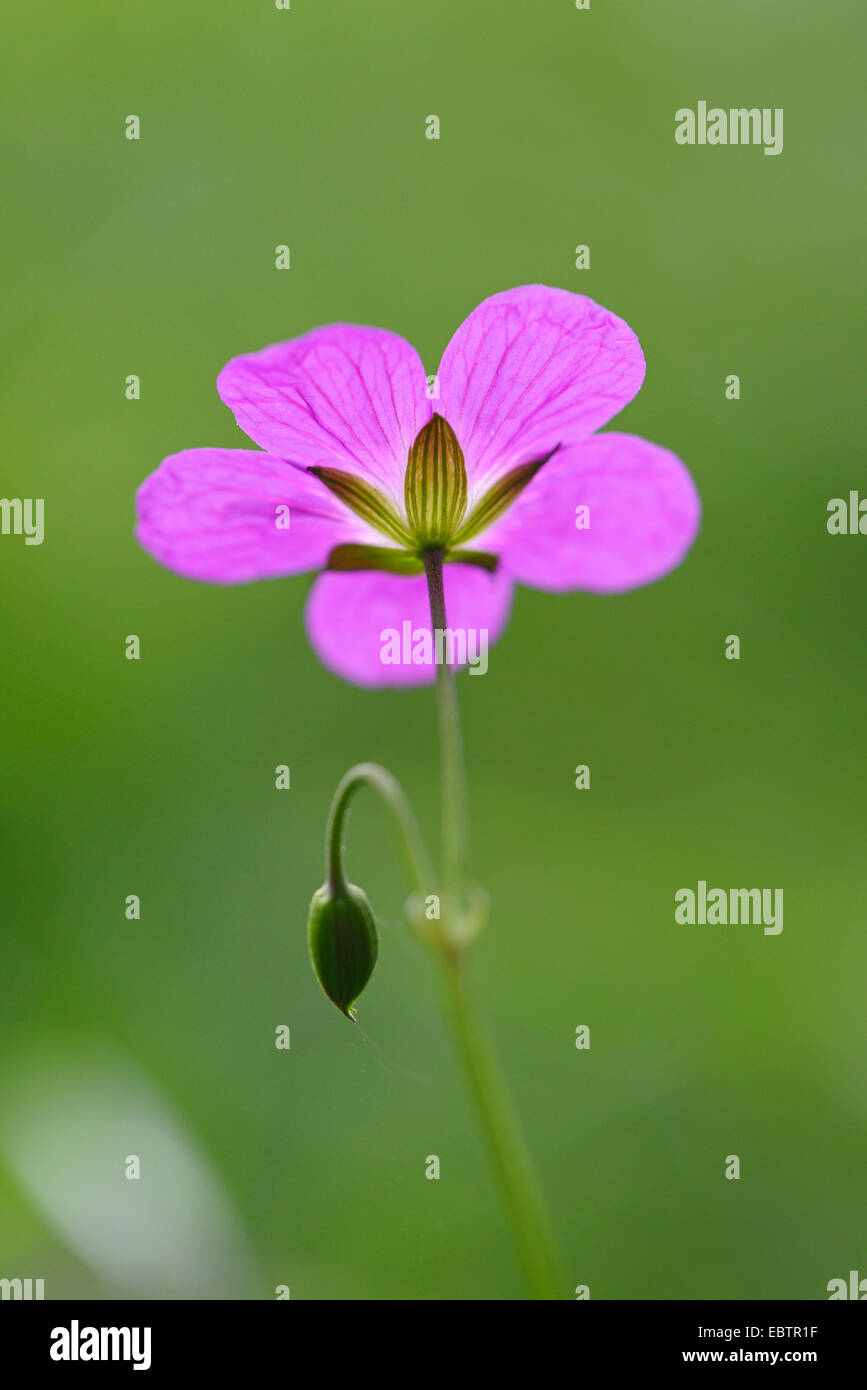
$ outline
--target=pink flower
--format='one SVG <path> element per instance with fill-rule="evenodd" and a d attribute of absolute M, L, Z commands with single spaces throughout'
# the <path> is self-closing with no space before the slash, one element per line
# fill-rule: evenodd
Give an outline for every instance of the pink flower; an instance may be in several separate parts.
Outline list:
<path fill-rule="evenodd" d="M 168 457 L 139 489 L 137 538 L 156 560 L 184 577 L 230 584 L 321 569 L 309 598 L 305 621 L 312 645 L 324 663 L 347 680 L 368 686 L 427 683 L 434 679 L 434 666 L 383 662 L 383 632 L 430 629 L 427 587 L 420 554 L 433 543 L 443 552 L 448 628 L 485 632 L 492 643 L 506 626 L 515 581 L 546 590 L 622 591 L 656 580 L 681 562 L 697 533 L 701 503 L 684 463 L 664 448 L 623 432 L 596 434 L 640 389 L 646 368 L 638 340 L 626 323 L 586 297 L 534 284 L 497 294 L 480 304 L 458 329 L 445 350 L 433 388 L 412 345 L 386 330 L 337 323 L 232 360 L 218 376 L 218 392 L 259 450 L 191 449 Z"/>

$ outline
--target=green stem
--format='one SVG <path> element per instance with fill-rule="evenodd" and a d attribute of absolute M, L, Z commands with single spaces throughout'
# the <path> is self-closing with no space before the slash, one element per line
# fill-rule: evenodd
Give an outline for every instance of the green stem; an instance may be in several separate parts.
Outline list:
<path fill-rule="evenodd" d="M 408 874 L 419 895 L 429 892 L 434 881 L 433 873 L 418 826 L 408 801 L 398 781 L 384 768 L 376 763 L 367 762 L 354 765 L 342 778 L 336 789 L 331 803 L 326 830 L 326 875 L 332 886 L 337 887 L 345 883 L 342 867 L 342 840 L 343 824 L 351 798 L 359 786 L 367 785 L 377 792 L 391 811 L 397 828 Z"/>
<path fill-rule="evenodd" d="M 506 1082 L 482 1016 L 467 979 L 462 934 L 457 926 L 465 909 L 468 861 L 468 818 L 461 734 L 454 671 L 444 662 L 435 670 L 442 767 L 442 819 L 444 910 L 444 935 L 440 953 L 445 1003 L 452 1020 L 456 1042 L 474 1100 L 477 1105 L 504 1193 L 518 1251 L 534 1299 L 564 1299 L 565 1287 L 539 1185 Z M 442 550 L 430 549 L 424 554 L 433 634 L 447 627 L 444 591 Z"/>
<path fill-rule="evenodd" d="M 467 976 L 465 955 L 451 952 L 444 959 L 445 1003 L 450 1012 L 458 1047 L 501 1181 L 518 1253 L 535 1300 L 562 1300 L 565 1296 L 565 1283 L 535 1170 L 495 1051 Z"/>
<path fill-rule="evenodd" d="M 457 916 L 463 910 L 469 853 L 469 834 L 465 772 L 458 705 L 455 687 L 455 673 L 446 661 L 436 664 L 436 695 L 442 767 L 442 835 L 443 881 L 447 917 Z M 447 626 L 443 578 L 443 558 L 441 550 L 431 549 L 424 553 L 425 574 L 427 578 L 434 651 L 436 651 L 436 632 L 445 630 Z"/>

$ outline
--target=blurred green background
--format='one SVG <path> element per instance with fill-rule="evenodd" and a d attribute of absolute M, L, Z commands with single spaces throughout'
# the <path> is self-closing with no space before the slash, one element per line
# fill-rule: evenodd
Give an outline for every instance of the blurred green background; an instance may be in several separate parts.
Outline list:
<path fill-rule="evenodd" d="M 196 445 L 245 445 L 213 384 L 227 358 L 336 319 L 387 326 L 414 341 L 432 373 L 452 330 L 486 294 L 534 280 L 589 294 L 628 320 L 648 356 L 647 384 L 615 425 L 672 448 L 690 465 L 704 499 L 703 533 L 685 565 L 660 584 L 617 598 L 521 591 L 486 680 L 461 679 L 477 875 L 494 900 L 476 966 L 558 1230 L 571 1286 L 589 1284 L 592 1298 L 824 1298 L 827 1280 L 867 1266 L 864 1197 L 867 1103 L 865 915 L 864 538 L 827 535 L 826 502 L 866 483 L 855 340 L 863 311 L 863 204 L 854 187 L 860 72 L 857 4 L 795 0 L 570 4 L 398 0 L 127 5 L 86 0 L 78 7 L 10 13 L 1 101 L 5 138 L 3 495 L 46 498 L 44 545 L 2 537 L 3 927 L 0 954 L 0 1276 L 45 1277 L 47 1297 L 265 1297 L 325 1299 L 512 1299 L 526 1296 L 496 1190 L 443 1025 L 430 963 L 402 924 L 403 882 L 385 813 L 360 797 L 349 831 L 349 873 L 365 885 L 381 919 L 381 959 L 353 1030 L 323 998 L 308 967 L 304 926 L 309 895 L 322 879 L 322 830 L 331 790 L 349 763 L 372 757 L 398 772 L 432 837 L 439 819 L 433 695 L 352 689 L 318 666 L 301 628 L 307 578 L 219 590 L 163 573 L 132 541 L 134 490 L 165 454 Z M 785 931 L 675 926 L 673 892 L 703 877 L 710 885 L 784 888 Z M 785 149 L 677 147 L 673 112 L 698 103 L 785 108 Z M 274 789 L 275 764 L 292 766 L 291 791 Z M 574 790 L 575 764 L 591 765 L 591 790 Z M 723 1179 L 725 1155 L 741 1156 L 741 1181 Z M 727 634 L 741 636 L 741 661 L 723 659 Z M 141 636 L 141 661 L 123 659 L 128 633 Z M 274 246 L 286 242 L 292 270 L 274 270 Z M 591 1026 L 591 1051 L 575 1051 L 576 1025 Z M 576 244 L 591 246 L 591 270 L 574 269 Z M 128 1154 L 141 1156 L 140 1182 L 122 1176 Z M 124 399 L 127 374 L 141 376 L 141 400 Z M 727 374 L 741 376 L 741 400 L 724 399 Z M 129 893 L 141 895 L 141 921 L 124 919 Z M 423 138 L 429 113 L 441 117 L 440 142 Z M 291 1051 L 273 1046 L 279 1024 L 291 1027 Z M 135 113 L 142 139 L 124 139 L 124 117 Z M 439 1183 L 423 1176 L 430 1153 L 443 1165 Z"/>

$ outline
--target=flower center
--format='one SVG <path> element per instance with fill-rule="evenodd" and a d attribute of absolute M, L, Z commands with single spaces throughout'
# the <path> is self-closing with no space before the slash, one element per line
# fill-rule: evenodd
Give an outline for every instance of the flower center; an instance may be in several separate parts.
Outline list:
<path fill-rule="evenodd" d="M 392 500 L 358 475 L 325 466 L 315 466 L 310 469 L 341 501 L 392 543 L 387 545 L 347 544 L 335 546 L 328 557 L 328 568 L 339 570 L 379 569 L 407 575 L 423 573 L 425 551 L 438 550 L 443 560 L 478 565 L 492 571 L 497 568 L 498 556 L 466 547 L 468 542 L 487 528 L 507 508 L 554 453 L 511 469 L 495 481 L 467 513 L 468 483 L 464 455 L 454 430 L 445 418 L 435 413 L 419 432 L 409 450 L 404 483 L 405 515 L 401 515 Z"/>

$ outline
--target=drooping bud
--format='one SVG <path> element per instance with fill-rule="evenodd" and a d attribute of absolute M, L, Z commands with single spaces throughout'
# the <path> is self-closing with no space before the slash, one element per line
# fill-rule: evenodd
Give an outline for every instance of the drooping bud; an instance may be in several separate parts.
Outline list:
<path fill-rule="evenodd" d="M 405 479 L 405 503 L 410 529 L 423 545 L 441 545 L 448 542 L 465 514 L 467 500 L 467 477 L 463 452 L 452 428 L 442 416 L 435 413 L 417 436 L 410 449 Z"/>
<path fill-rule="evenodd" d="M 308 921 L 308 943 L 313 969 L 325 993 L 346 1016 L 355 1020 L 351 1006 L 363 991 L 374 969 L 378 952 L 378 939 L 373 915 L 366 896 L 359 886 L 343 881 L 334 884 L 327 882 L 316 891 L 311 902 Z"/>

